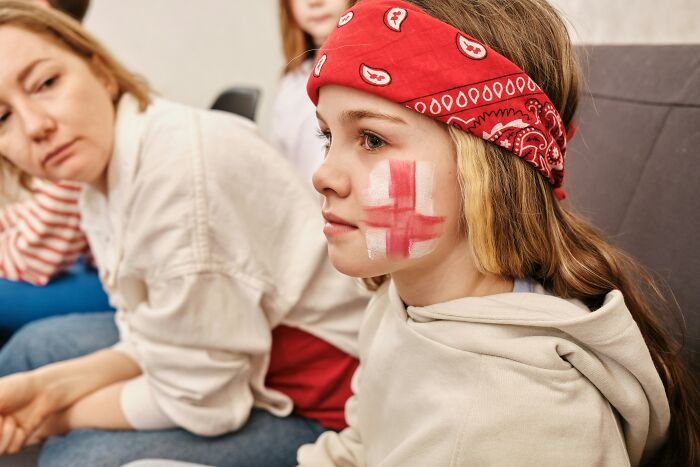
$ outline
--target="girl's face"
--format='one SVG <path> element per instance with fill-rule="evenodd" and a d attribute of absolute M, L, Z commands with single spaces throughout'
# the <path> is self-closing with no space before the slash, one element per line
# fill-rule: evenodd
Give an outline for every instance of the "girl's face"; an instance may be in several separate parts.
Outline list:
<path fill-rule="evenodd" d="M 348 0 L 290 0 L 291 3 L 292 13 L 300 28 L 312 37 L 316 46 L 319 47 L 323 44 L 330 33 L 336 25 L 337 21 L 342 14 L 348 7 Z"/>
<path fill-rule="evenodd" d="M 15 26 L 0 26 L 0 135 L 0 154 L 20 169 L 31 175 L 52 180 L 70 180 L 89 183 L 99 183 L 104 175 L 112 151 L 115 113 L 111 95 L 116 92 L 116 85 L 108 78 L 99 78 L 87 61 L 44 37 Z"/>
<path fill-rule="evenodd" d="M 445 126 L 404 107 L 376 96 L 346 87 L 329 85 L 321 88 L 317 110 L 320 128 L 327 141 L 327 156 L 313 178 L 314 186 L 323 196 L 323 213 L 327 222 L 323 228 L 328 240 L 330 260 L 339 271 L 355 277 L 368 277 L 388 274 L 420 272 L 449 260 L 455 255 L 468 254 L 468 243 L 460 228 L 461 205 L 454 146 Z"/>

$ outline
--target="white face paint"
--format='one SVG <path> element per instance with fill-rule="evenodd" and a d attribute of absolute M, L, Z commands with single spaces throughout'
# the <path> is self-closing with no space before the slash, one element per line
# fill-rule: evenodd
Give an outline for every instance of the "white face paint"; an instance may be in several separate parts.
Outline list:
<path fill-rule="evenodd" d="M 389 257 L 416 258 L 429 254 L 435 247 L 443 219 L 434 215 L 433 199 L 434 183 L 434 164 L 426 161 L 411 161 L 385 160 L 378 163 L 369 174 L 369 182 L 365 197 L 366 228 L 365 235 L 369 258 L 375 260 Z"/>

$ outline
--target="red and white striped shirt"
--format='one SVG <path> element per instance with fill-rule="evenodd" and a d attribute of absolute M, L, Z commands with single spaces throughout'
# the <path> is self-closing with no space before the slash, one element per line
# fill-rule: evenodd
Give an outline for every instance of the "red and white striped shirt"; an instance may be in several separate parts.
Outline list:
<path fill-rule="evenodd" d="M 45 285 L 54 275 L 72 265 L 80 255 L 88 251 L 87 239 L 80 229 L 80 215 L 78 207 L 78 200 L 81 188 L 77 184 L 66 182 L 52 182 L 36 179 L 31 197 L 25 201 L 11 204 L 0 211 L 0 277 L 12 280 L 23 281 L 38 285 Z"/>

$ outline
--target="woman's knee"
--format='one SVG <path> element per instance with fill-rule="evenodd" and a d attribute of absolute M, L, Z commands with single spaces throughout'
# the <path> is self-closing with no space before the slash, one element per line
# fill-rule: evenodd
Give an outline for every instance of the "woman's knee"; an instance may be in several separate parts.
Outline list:
<path fill-rule="evenodd" d="M 69 315 L 47 318 L 30 323 L 16 332 L 0 351 L 0 377 L 22 371 L 28 371 L 52 363 L 84 355 L 114 344 L 118 338 L 118 333 L 111 313 L 94 313 L 88 314 Z"/>

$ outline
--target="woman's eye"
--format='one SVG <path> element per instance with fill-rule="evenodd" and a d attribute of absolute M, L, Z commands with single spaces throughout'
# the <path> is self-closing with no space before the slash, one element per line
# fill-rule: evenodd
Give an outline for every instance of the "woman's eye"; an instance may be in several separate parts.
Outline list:
<path fill-rule="evenodd" d="M 382 147 L 386 144 L 384 140 L 378 136 L 372 133 L 362 131 L 362 143 L 364 148 L 368 150 L 376 150 Z"/>
<path fill-rule="evenodd" d="M 11 116 L 11 112 L 5 112 L 0 115 L 0 125 L 4 124 L 10 117 Z"/>
<path fill-rule="evenodd" d="M 54 76 L 50 78 L 41 83 L 37 90 L 40 91 L 51 88 L 56 82 L 58 80 L 58 76 Z"/>

